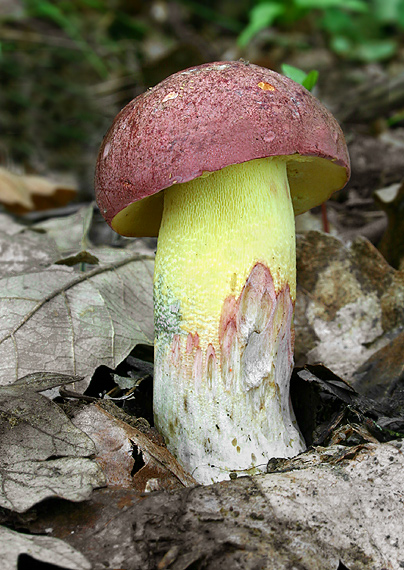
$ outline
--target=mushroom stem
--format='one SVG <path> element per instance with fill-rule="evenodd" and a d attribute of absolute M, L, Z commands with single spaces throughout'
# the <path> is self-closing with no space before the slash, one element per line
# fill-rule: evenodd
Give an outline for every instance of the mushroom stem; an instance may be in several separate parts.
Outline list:
<path fill-rule="evenodd" d="M 155 424 L 166 440 L 167 446 L 198 481 L 205 484 L 228 478 L 229 472 L 263 471 L 270 457 L 291 457 L 304 449 L 304 442 L 296 426 L 289 396 L 289 384 L 293 361 L 293 333 L 292 326 L 296 284 L 294 215 L 290 196 L 285 157 L 259 159 L 231 166 L 182 184 L 175 185 L 164 191 L 164 210 L 159 236 L 154 279 L 155 313 L 155 358 L 154 403 Z"/>

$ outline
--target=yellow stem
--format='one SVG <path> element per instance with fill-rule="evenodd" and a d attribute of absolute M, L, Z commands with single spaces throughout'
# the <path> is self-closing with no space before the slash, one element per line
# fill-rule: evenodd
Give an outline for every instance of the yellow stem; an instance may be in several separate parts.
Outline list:
<path fill-rule="evenodd" d="M 164 207 L 155 266 L 155 419 L 170 448 L 185 466 L 204 482 L 215 480 L 232 470 L 245 470 L 264 463 L 272 454 L 291 455 L 302 448 L 301 438 L 294 427 L 288 396 L 293 344 L 291 328 L 295 295 L 295 250 L 294 217 L 284 159 L 255 159 L 165 190 Z"/>

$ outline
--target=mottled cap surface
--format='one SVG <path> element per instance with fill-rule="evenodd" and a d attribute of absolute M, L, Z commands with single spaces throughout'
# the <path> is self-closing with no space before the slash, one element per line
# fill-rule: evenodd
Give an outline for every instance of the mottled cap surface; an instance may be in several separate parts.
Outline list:
<path fill-rule="evenodd" d="M 313 95 L 300 85 L 285 77 L 265 68 L 239 61 L 210 63 L 176 73 L 136 98 L 117 115 L 101 146 L 97 164 L 95 183 L 97 202 L 107 222 L 117 231 L 126 235 L 157 235 L 162 213 L 162 195 L 157 194 L 172 185 L 189 181 L 207 172 L 213 172 L 230 165 L 265 157 L 287 156 L 289 181 L 295 213 L 299 214 L 327 199 L 332 193 L 345 185 L 349 177 L 349 159 L 345 141 L 340 127 L 332 115 Z M 126 223 L 114 222 L 115 216 L 128 207 Z M 134 202 L 141 201 L 142 206 L 130 207 Z"/>

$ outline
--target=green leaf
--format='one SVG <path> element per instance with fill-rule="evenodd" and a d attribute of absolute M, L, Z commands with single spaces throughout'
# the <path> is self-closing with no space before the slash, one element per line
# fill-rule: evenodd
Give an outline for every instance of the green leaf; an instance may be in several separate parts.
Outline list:
<path fill-rule="evenodd" d="M 288 64 L 282 64 L 281 69 L 282 69 L 282 73 L 287 77 L 300 84 L 302 84 L 305 79 L 307 75 L 304 71 L 296 67 L 292 66 Z"/>
<path fill-rule="evenodd" d="M 293 66 L 286 64 L 282 64 L 281 68 L 284 75 L 296 82 L 300 84 L 310 91 L 313 89 L 317 82 L 319 74 L 317 70 L 312 70 L 307 74 L 302 70 Z"/>
<path fill-rule="evenodd" d="M 388 119 L 387 120 L 387 125 L 390 127 L 395 125 L 403 121 L 404 121 L 404 110 L 398 112 L 393 115 Z"/>
<path fill-rule="evenodd" d="M 105 12 L 104 11 L 106 7 L 104 3 L 102 1 L 98 0 L 81 0 L 81 4 L 88 7 L 92 8 L 101 12 Z"/>
<path fill-rule="evenodd" d="M 397 49 L 397 43 L 393 40 L 389 40 L 381 40 L 367 41 L 360 44 L 355 47 L 354 54 L 355 58 L 365 62 L 369 62 L 380 61 L 385 60 L 393 56 Z"/>
<path fill-rule="evenodd" d="M 352 60 L 356 60 L 364 62 L 381 61 L 392 57 L 396 51 L 397 45 L 395 41 L 391 40 L 368 40 L 360 42 L 354 42 L 343 36 L 337 36 L 331 39 L 331 49 L 336 53 Z"/>
<path fill-rule="evenodd" d="M 311 10 L 315 9 L 324 10 L 331 8 L 336 8 L 358 12 L 362 13 L 366 13 L 369 9 L 368 5 L 365 1 L 361 0 L 294 0 L 295 6 L 305 9 Z"/>
<path fill-rule="evenodd" d="M 404 6 L 403 0 L 372 0 L 372 11 L 374 16 L 377 21 L 383 24 L 395 24 L 400 17 L 400 10 L 402 10 Z"/>
<path fill-rule="evenodd" d="M 248 25 L 238 37 L 238 45 L 241 47 L 245 47 L 258 32 L 267 27 L 272 25 L 277 18 L 285 12 L 285 7 L 277 2 L 266 2 L 255 6 L 254 6 L 250 13 L 250 21 Z"/>
<path fill-rule="evenodd" d="M 62 29 L 80 48 L 89 62 L 102 78 L 106 78 L 108 74 L 107 68 L 102 60 L 87 42 L 82 34 L 75 21 L 64 13 L 58 6 L 46 0 L 26 0 L 27 8 L 34 17 L 46 18 L 52 21 Z"/>
<path fill-rule="evenodd" d="M 316 70 L 311 70 L 307 75 L 302 84 L 307 90 L 311 91 L 317 83 L 319 74 L 320 73 Z"/>
<path fill-rule="evenodd" d="M 326 11 L 320 23 L 321 27 L 333 36 L 338 37 L 338 36 L 345 37 L 345 36 L 354 37 L 357 35 L 358 29 L 357 25 L 349 14 L 340 10 L 335 9 L 331 9 Z"/>
<path fill-rule="evenodd" d="M 333 51 L 339 55 L 347 56 L 352 52 L 353 48 L 352 43 L 347 37 L 337 35 L 331 38 L 330 46 Z"/>

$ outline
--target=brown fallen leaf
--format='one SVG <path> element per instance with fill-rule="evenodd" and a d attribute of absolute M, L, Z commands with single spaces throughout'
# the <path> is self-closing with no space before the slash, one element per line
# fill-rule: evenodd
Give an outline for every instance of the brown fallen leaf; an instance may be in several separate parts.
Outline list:
<path fill-rule="evenodd" d="M 107 477 L 108 485 L 124 488 L 133 488 L 140 493 L 147 491 L 166 489 L 170 490 L 195 485 L 196 481 L 179 464 L 163 444 L 157 441 L 157 437 L 151 429 L 141 430 L 127 423 L 114 415 L 115 405 L 108 400 L 85 407 L 73 420 L 74 424 L 91 437 L 97 447 L 96 458 Z M 136 469 L 136 460 L 131 455 L 133 444 L 135 445 L 144 462 L 140 469 L 133 473 Z M 118 407 L 117 414 L 122 413 Z"/>
<path fill-rule="evenodd" d="M 124 426 L 120 425 L 113 416 L 106 416 L 102 409 L 94 405 L 89 405 L 83 407 L 75 416 L 73 420 L 74 425 L 86 433 L 94 442 L 96 449 L 96 459 L 103 471 L 106 477 L 108 486 L 124 488 L 132 488 L 132 480 L 131 473 L 135 464 L 132 454 L 132 446 L 127 434 Z"/>
<path fill-rule="evenodd" d="M 22 214 L 32 210 L 42 210 L 64 206 L 76 196 L 77 189 L 67 184 L 55 182 L 41 176 L 33 175 L 17 175 L 0 166 L 0 202 L 10 211 L 18 214 Z"/>

